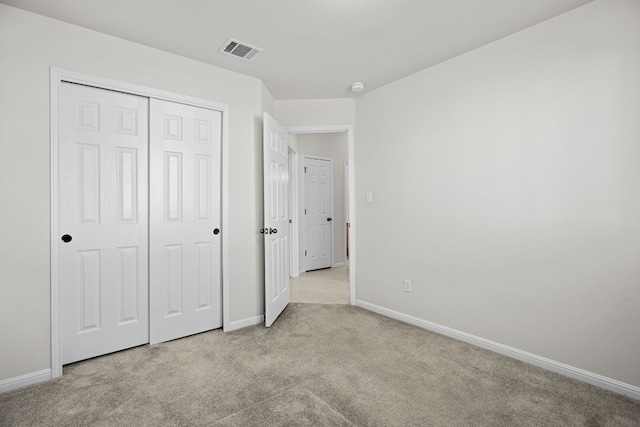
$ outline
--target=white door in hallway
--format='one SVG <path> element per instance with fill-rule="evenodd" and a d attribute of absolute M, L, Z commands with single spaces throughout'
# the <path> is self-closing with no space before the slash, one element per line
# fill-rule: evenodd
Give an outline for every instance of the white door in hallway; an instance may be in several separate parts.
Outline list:
<path fill-rule="evenodd" d="M 148 275 L 147 271 L 148 237 L 147 186 L 148 102 L 147 98 L 68 83 L 62 83 L 59 104 L 58 153 L 59 185 L 58 210 L 59 242 L 60 326 L 61 363 L 65 364 L 143 344 L 148 342 Z"/>
<path fill-rule="evenodd" d="M 305 158 L 304 174 L 305 184 L 305 270 L 307 271 L 331 267 L 332 263 L 331 251 L 332 247 L 331 189 L 332 181 L 332 169 L 330 160 L 311 158 Z"/>
<path fill-rule="evenodd" d="M 290 301 L 289 270 L 289 182 L 288 159 L 288 132 L 272 118 L 269 114 L 265 113 L 263 126 L 264 190 L 264 225 L 265 279 L 265 323 L 267 327 L 271 326 Z"/>
<path fill-rule="evenodd" d="M 222 327 L 221 250 L 221 221 L 221 156 L 222 112 L 162 100 L 150 99 L 150 283 L 150 340 L 152 344 Z"/>

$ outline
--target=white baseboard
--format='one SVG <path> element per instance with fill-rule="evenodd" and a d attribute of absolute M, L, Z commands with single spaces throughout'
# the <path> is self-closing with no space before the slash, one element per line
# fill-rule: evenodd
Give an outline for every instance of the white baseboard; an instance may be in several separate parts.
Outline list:
<path fill-rule="evenodd" d="M 0 381 L 0 393 L 2 393 L 37 383 L 49 380 L 52 378 L 51 369 L 45 369 L 43 370 L 7 379 Z"/>
<path fill-rule="evenodd" d="M 415 317 L 360 300 L 356 300 L 356 306 L 416 326 L 498 353 L 542 368 L 551 371 L 624 395 L 640 400 L 640 387 L 635 386 L 549 359 L 511 347 L 460 331 Z"/>
<path fill-rule="evenodd" d="M 230 325 L 223 330 L 226 332 L 228 332 L 262 323 L 264 322 L 264 315 L 259 315 L 261 316 L 257 316 L 236 321 L 230 322 Z"/>
<path fill-rule="evenodd" d="M 333 268 L 337 268 L 342 267 L 346 265 L 345 262 L 338 262 L 333 264 Z"/>

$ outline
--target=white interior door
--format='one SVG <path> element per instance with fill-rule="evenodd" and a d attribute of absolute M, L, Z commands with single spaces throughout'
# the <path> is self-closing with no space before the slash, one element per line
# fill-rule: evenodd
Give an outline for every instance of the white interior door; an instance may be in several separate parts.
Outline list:
<path fill-rule="evenodd" d="M 150 280 L 152 285 L 150 296 L 150 340 L 152 344 L 222 327 L 221 257 L 221 214 L 221 112 L 162 100 L 151 99 L 150 147 Z"/>
<path fill-rule="evenodd" d="M 147 182 L 148 98 L 67 83 L 62 83 L 59 105 L 59 187 L 58 212 L 60 236 L 59 247 L 60 323 L 61 363 L 65 364 L 139 345 L 148 342 L 148 275 L 147 270 L 148 242 Z"/>
<path fill-rule="evenodd" d="M 307 271 L 331 267 L 332 263 L 331 251 L 332 245 L 332 234 L 331 201 L 332 169 L 330 160 L 311 158 L 305 158 L 305 270 Z"/>
<path fill-rule="evenodd" d="M 265 290 L 265 323 L 267 327 L 271 326 L 290 301 L 289 272 L 289 217 L 288 212 L 289 184 L 287 131 L 268 114 L 264 113 L 263 147 L 264 165 L 264 214 Z"/>

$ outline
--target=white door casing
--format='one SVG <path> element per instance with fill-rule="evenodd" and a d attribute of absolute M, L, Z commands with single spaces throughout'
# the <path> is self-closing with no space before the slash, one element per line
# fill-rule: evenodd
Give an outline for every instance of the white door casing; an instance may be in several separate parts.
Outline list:
<path fill-rule="evenodd" d="M 148 253 L 147 170 L 147 126 L 148 98 L 68 83 L 62 83 L 59 101 L 59 143 L 58 148 L 59 170 L 58 228 L 59 280 L 61 363 L 65 364 L 139 345 L 148 342 L 148 283 L 147 260 Z"/>
<path fill-rule="evenodd" d="M 264 113 L 263 146 L 264 167 L 263 171 L 264 195 L 264 214 L 265 290 L 265 325 L 269 328 L 290 302 L 289 269 L 289 205 L 288 201 L 289 195 L 288 156 L 287 131 L 272 118 L 268 113 Z"/>
<path fill-rule="evenodd" d="M 332 195 L 332 169 L 331 160 L 306 157 L 304 166 L 305 196 L 305 271 L 332 267 L 332 219 L 331 215 Z"/>
<path fill-rule="evenodd" d="M 150 343 L 156 343 L 222 327 L 221 250 L 221 219 L 221 156 L 222 112 L 158 99 L 150 99 L 150 279 Z"/>
<path fill-rule="evenodd" d="M 288 195 L 290 227 L 289 226 L 290 258 L 289 264 L 290 277 L 297 277 L 300 275 L 298 241 L 299 227 L 298 186 L 297 179 L 298 175 L 297 166 L 297 153 L 290 146 L 288 150 L 289 172 L 289 177 L 288 182 L 289 190 Z"/>

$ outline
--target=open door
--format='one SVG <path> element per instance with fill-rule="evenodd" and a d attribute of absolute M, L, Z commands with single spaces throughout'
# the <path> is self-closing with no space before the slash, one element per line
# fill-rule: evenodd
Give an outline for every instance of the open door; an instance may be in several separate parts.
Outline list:
<path fill-rule="evenodd" d="M 264 113 L 263 147 L 264 165 L 263 171 L 264 177 L 264 229 L 260 232 L 264 233 L 265 275 L 265 325 L 270 327 L 290 301 L 289 254 L 289 184 L 287 131 L 268 114 Z"/>

